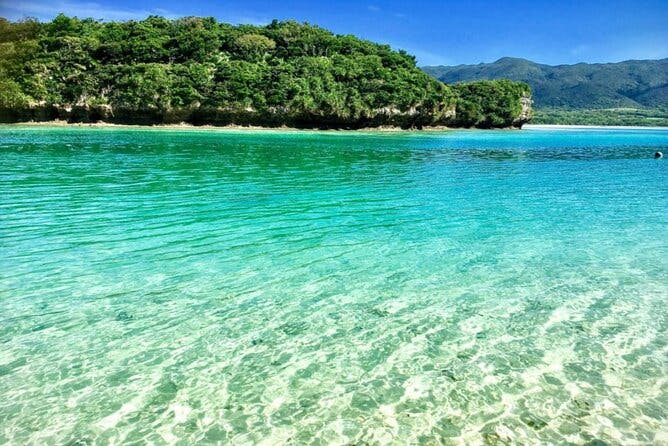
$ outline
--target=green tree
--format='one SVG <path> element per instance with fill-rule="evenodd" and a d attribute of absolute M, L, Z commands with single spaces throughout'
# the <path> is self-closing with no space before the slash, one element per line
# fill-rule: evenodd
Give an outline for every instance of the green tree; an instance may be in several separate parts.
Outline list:
<path fill-rule="evenodd" d="M 256 62 L 264 59 L 269 56 L 270 52 L 276 48 L 276 43 L 271 39 L 259 34 L 249 34 L 242 34 L 234 40 L 234 47 L 238 55 L 245 60 Z"/>
<path fill-rule="evenodd" d="M 407 53 L 348 35 L 340 36 L 318 27 L 292 21 L 275 21 L 264 27 L 218 23 L 212 18 L 190 17 L 174 20 L 153 16 L 141 21 L 106 22 L 68 17 L 61 14 L 51 22 L 42 24 L 33 20 L 14 22 L 0 19 L 0 108 L 16 110 L 1 116 L 48 115 L 55 106 L 62 114 L 73 107 L 78 109 L 76 119 L 97 119 L 99 106 L 105 105 L 106 118 L 122 122 L 191 119 L 202 122 L 278 125 L 283 124 L 311 127 L 356 127 L 389 124 L 413 127 L 435 124 L 489 127 L 507 126 L 521 122 L 522 102 L 529 93 L 527 85 L 505 81 L 485 82 L 448 86 L 430 77 L 415 66 L 415 58 Z M 88 118 L 81 112 L 90 109 Z"/>

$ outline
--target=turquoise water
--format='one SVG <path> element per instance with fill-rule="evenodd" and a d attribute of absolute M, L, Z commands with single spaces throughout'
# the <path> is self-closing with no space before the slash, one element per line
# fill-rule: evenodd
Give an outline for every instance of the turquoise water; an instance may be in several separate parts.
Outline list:
<path fill-rule="evenodd" d="M 651 159 L 656 150 L 668 151 L 668 130 L 541 130 L 394 134 L 195 131 L 2 127 L 0 136 L 0 443 L 21 444 L 469 444 L 668 444 L 667 316 L 668 280 L 668 161 Z"/>

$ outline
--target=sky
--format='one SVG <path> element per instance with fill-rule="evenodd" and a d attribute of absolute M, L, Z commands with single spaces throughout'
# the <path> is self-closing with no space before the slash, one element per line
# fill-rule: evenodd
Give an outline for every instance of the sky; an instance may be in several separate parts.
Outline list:
<path fill-rule="evenodd" d="M 394 49 L 403 49 L 416 56 L 420 65 L 452 65 L 491 62 L 505 56 L 520 57 L 551 65 L 584 62 L 614 62 L 631 59 L 654 59 L 668 57 L 668 0 L 610 0 L 606 1 L 570 0 L 507 0 L 503 1 L 465 0 L 385 0 L 325 0 L 317 1 L 295 0 L 240 0 L 236 1 L 190 0 L 186 1 L 164 0 L 0 0 L 0 16 L 13 20 L 28 16 L 45 21 L 62 12 L 68 15 L 108 20 L 140 19 L 150 15 L 160 15 L 172 18 L 183 16 L 212 16 L 221 21 L 235 23 L 266 24 L 275 18 L 281 20 L 292 19 L 318 25 L 339 34 L 351 34 L 377 42 L 390 44 Z"/>

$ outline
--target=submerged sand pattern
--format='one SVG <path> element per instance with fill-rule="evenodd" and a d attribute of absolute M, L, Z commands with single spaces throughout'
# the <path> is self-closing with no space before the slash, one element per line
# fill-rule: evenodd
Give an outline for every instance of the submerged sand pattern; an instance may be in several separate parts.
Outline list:
<path fill-rule="evenodd" d="M 668 444 L 666 361 L 667 246 L 664 237 L 668 212 L 666 166 L 642 155 L 668 142 L 668 131 L 586 131 L 460 132 L 420 135 L 262 133 L 254 134 L 78 129 L 21 129 L 1 129 L 0 312 L 0 443 L 23 444 L 454 444 Z"/>

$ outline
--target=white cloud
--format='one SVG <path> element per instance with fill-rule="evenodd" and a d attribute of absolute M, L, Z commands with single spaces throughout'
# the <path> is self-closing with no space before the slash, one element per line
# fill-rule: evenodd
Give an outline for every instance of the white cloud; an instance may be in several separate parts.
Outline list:
<path fill-rule="evenodd" d="M 370 11 L 375 12 L 379 12 L 380 10 L 380 8 L 378 6 L 374 5 L 368 5 L 367 8 Z"/>
<path fill-rule="evenodd" d="M 570 54 L 574 56 L 578 56 L 586 53 L 590 51 L 590 46 L 586 44 L 580 44 L 570 50 Z"/>
<path fill-rule="evenodd" d="M 86 18 L 91 17 L 96 19 L 113 20 L 133 20 L 142 19 L 150 15 L 159 15 L 171 18 L 179 16 L 174 13 L 160 8 L 152 9 L 124 9 L 111 7 L 93 2 L 57 1 L 45 3 L 37 1 L 21 1 L 8 5 L 3 4 L 0 10 L 0 15 L 14 20 L 26 17 L 34 17 L 40 20 L 50 20 L 60 13 L 81 18 Z"/>
<path fill-rule="evenodd" d="M 146 9 L 133 9 L 119 8 L 95 2 L 70 0 L 58 0 L 51 2 L 37 0 L 25 1 L 0 0 L 0 16 L 12 20 L 16 20 L 26 17 L 34 17 L 42 21 L 49 21 L 60 13 L 81 18 L 91 18 L 110 21 L 141 20 L 153 14 L 172 19 L 184 16 L 200 15 L 185 11 L 176 12 L 160 8 Z M 220 21 L 237 24 L 265 25 L 271 22 L 269 18 L 247 15 L 232 15 L 217 17 Z"/>

